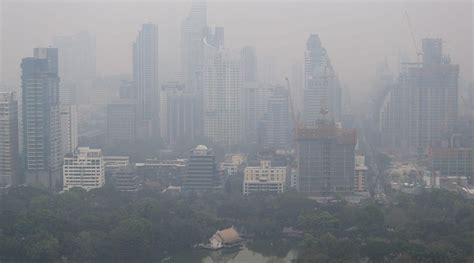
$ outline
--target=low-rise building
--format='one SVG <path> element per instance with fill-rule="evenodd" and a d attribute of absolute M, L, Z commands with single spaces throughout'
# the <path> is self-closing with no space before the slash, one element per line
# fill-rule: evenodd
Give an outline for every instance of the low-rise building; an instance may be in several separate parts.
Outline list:
<path fill-rule="evenodd" d="M 127 167 L 122 167 L 116 170 L 112 173 L 112 176 L 114 184 L 115 189 L 126 192 L 133 192 L 137 191 L 139 187 L 137 171 L 131 166 L 125 166 Z"/>
<path fill-rule="evenodd" d="M 285 191 L 286 179 L 286 167 L 273 167 L 270 161 L 261 161 L 259 166 L 249 166 L 245 168 L 244 176 L 243 189 L 243 194 L 247 195 L 254 192 L 260 192 L 264 191 L 267 192 L 282 193 Z"/>
<path fill-rule="evenodd" d="M 105 164 L 101 149 L 91 149 L 88 147 L 80 147 L 75 150 L 74 155 L 69 155 L 64 158 L 63 171 L 63 190 L 68 190 L 74 187 L 80 187 L 88 190 L 102 187 L 105 183 Z"/>
<path fill-rule="evenodd" d="M 111 173 L 110 174 L 127 167 L 130 165 L 130 157 L 128 156 L 104 156 L 105 170 L 107 174 Z"/>
<path fill-rule="evenodd" d="M 209 240 L 209 248 L 214 249 L 218 249 L 228 247 L 233 247 L 241 244 L 242 240 L 237 230 L 236 230 L 233 225 L 232 227 L 222 230 L 218 230 Z"/>

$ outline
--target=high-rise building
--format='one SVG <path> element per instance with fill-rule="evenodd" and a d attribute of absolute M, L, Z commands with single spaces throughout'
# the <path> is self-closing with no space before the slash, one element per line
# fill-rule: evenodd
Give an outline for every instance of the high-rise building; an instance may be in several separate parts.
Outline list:
<path fill-rule="evenodd" d="M 63 156 L 68 153 L 73 153 L 78 144 L 77 118 L 77 110 L 75 105 L 60 105 L 60 118 L 61 126 L 62 154 Z"/>
<path fill-rule="evenodd" d="M 306 44 L 305 61 L 304 84 L 303 120 L 307 124 L 314 124 L 317 120 L 330 118 L 330 120 L 339 121 L 341 114 L 341 90 L 338 78 L 333 68 L 327 53 L 326 49 L 322 46 L 318 34 L 311 34 L 308 39 Z"/>
<path fill-rule="evenodd" d="M 191 150 L 188 163 L 187 170 L 186 174 L 183 179 L 183 187 L 185 191 L 196 191 L 200 192 L 211 191 L 219 188 L 219 179 L 216 170 L 215 157 L 213 154 L 212 150 L 203 145 L 198 145 L 195 149 Z"/>
<path fill-rule="evenodd" d="M 0 188 L 6 187 L 20 183 L 20 167 L 18 121 L 18 103 L 13 92 L 0 92 Z"/>
<path fill-rule="evenodd" d="M 268 99 L 266 112 L 263 121 L 264 129 L 263 140 L 263 144 L 266 146 L 273 147 L 279 149 L 283 149 L 288 147 L 289 141 L 290 132 L 289 121 L 289 99 L 288 92 L 285 88 L 281 87 L 275 87 L 272 93 Z"/>
<path fill-rule="evenodd" d="M 159 131 L 159 100 L 160 96 L 159 92 L 158 69 L 158 29 L 156 25 L 149 23 L 143 24 L 133 45 L 133 80 L 136 87 L 137 114 L 138 118 L 137 123 L 140 129 L 140 135 L 147 137 L 152 137 L 156 138 L 160 136 Z"/>
<path fill-rule="evenodd" d="M 278 87 L 267 84 L 259 83 L 255 81 L 251 81 L 247 82 L 243 82 L 242 93 L 242 115 L 244 142 L 247 143 L 253 144 L 257 143 L 261 145 L 264 144 L 264 119 L 265 115 L 269 109 L 268 103 Z"/>
<path fill-rule="evenodd" d="M 298 128 L 296 132 L 297 146 L 296 152 L 297 156 L 298 178 L 298 190 L 304 194 L 313 195 L 321 195 L 335 193 L 352 193 L 354 189 L 355 146 L 357 142 L 356 130 L 352 129 L 345 129 L 327 121 L 319 121 L 316 126 Z"/>
<path fill-rule="evenodd" d="M 61 184 L 61 175 L 60 170 L 62 161 L 60 115 L 59 108 L 59 88 L 58 65 L 58 50 L 54 48 L 38 48 L 34 50 L 35 56 L 30 58 L 24 58 L 21 65 L 22 71 L 23 145 L 23 155 L 24 155 L 26 182 L 31 185 L 35 185 L 53 189 L 59 188 Z"/>
<path fill-rule="evenodd" d="M 252 193 L 259 192 L 284 193 L 286 184 L 286 179 L 287 167 L 276 167 L 272 166 L 270 161 L 261 161 L 259 166 L 250 166 L 246 167 L 244 172 L 243 193 L 245 195 Z"/>
<path fill-rule="evenodd" d="M 241 110 L 242 90 L 242 84 L 240 72 L 240 58 L 234 56 L 229 52 L 222 48 L 223 41 L 217 31 L 215 37 L 205 41 L 207 52 L 203 68 L 203 96 L 204 118 L 204 135 L 213 142 L 226 146 L 238 145 L 243 139 L 242 134 L 243 126 Z"/>
<path fill-rule="evenodd" d="M 243 48 L 242 49 L 240 53 L 241 63 L 242 70 L 241 68 L 242 79 L 244 82 L 255 81 L 257 80 L 257 62 L 256 51 L 254 47 L 248 46 Z"/>
<path fill-rule="evenodd" d="M 449 57 L 442 54 L 442 39 L 423 39 L 422 43 L 423 51 L 423 63 L 413 63 L 403 64 L 398 83 L 387 95 L 381 108 L 380 119 L 380 126 L 382 137 L 385 135 L 390 147 L 405 149 L 405 151 L 420 154 L 425 154 L 430 146 L 437 146 L 441 141 L 443 136 L 451 133 L 456 123 L 458 115 L 458 87 L 459 65 L 452 65 Z"/>
<path fill-rule="evenodd" d="M 181 26 L 181 66 L 185 87 L 193 92 L 200 89 L 200 76 L 199 78 L 204 57 L 204 44 L 203 40 L 207 33 L 207 5 L 205 1 L 193 1 L 191 9 L 189 14 L 183 22 Z"/>
<path fill-rule="evenodd" d="M 194 93 L 187 91 L 184 84 L 177 82 L 169 82 L 163 85 L 162 84 L 161 97 L 161 106 L 162 134 L 169 144 L 173 145 L 180 144 L 184 144 L 192 142 L 197 134 L 197 99 L 194 95 Z"/>
<path fill-rule="evenodd" d="M 75 34 L 64 36 L 56 36 L 53 40 L 53 46 L 59 50 L 59 76 L 61 77 L 60 92 L 60 96 L 61 104 L 89 103 L 89 92 L 92 88 L 92 83 L 96 75 L 96 42 L 95 37 L 86 31 L 82 31 Z"/>
<path fill-rule="evenodd" d="M 88 147 L 78 147 L 73 156 L 64 158 L 63 171 L 63 190 L 68 190 L 74 187 L 80 187 L 88 190 L 102 187 L 105 183 L 105 165 L 101 149 L 91 149 Z"/>
<path fill-rule="evenodd" d="M 127 100 L 119 101 L 107 105 L 107 126 L 106 128 L 107 140 L 109 144 L 131 143 L 136 140 L 136 131 L 137 127 L 136 124 L 137 119 L 136 110 L 136 105 L 133 101 Z"/>

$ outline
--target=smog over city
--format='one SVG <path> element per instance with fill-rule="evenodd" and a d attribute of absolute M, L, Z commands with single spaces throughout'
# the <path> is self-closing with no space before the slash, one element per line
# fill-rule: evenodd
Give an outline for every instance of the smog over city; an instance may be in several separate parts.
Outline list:
<path fill-rule="evenodd" d="M 474 262 L 474 2 L 467 0 L 368 1 L 328 0 L 185 0 L 0 0 L 0 262 L 409 262 Z"/>

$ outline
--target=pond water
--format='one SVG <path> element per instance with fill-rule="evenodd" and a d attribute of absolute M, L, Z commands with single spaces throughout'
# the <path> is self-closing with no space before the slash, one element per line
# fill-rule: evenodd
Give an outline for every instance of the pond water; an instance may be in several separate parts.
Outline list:
<path fill-rule="evenodd" d="M 195 262 L 210 263 L 249 263 L 253 262 L 260 263 L 258 262 L 269 263 L 288 263 L 295 262 L 297 257 L 297 251 L 294 244 L 286 242 L 282 244 L 281 240 L 277 245 L 270 242 L 261 241 L 259 242 L 255 242 L 249 243 L 243 250 L 233 249 L 226 249 L 215 251 L 200 249 L 194 249 L 177 254 L 171 256 L 168 262 L 179 263 L 191 263 Z"/>

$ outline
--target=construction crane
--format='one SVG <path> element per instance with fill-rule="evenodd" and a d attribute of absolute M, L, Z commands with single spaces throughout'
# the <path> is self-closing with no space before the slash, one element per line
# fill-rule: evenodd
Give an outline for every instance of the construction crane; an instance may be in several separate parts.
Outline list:
<path fill-rule="evenodd" d="M 422 52 L 419 50 L 417 45 L 414 33 L 410 20 L 408 12 L 405 9 L 405 15 L 410 32 L 414 47 L 416 52 L 417 58 L 417 62 L 418 64 L 421 63 Z"/>

